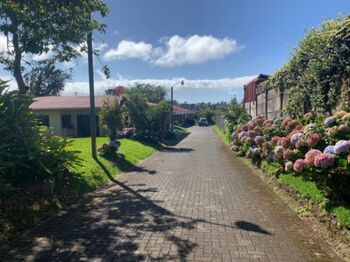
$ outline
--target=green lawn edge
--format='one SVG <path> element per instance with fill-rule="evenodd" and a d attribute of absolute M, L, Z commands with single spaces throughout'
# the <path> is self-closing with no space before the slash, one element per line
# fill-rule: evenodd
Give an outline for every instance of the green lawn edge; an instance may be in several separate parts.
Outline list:
<path fill-rule="evenodd" d="M 230 143 L 230 140 L 228 136 L 219 126 L 215 125 L 212 126 L 212 127 L 215 131 L 216 133 L 223 142 L 227 145 L 231 144 Z"/>

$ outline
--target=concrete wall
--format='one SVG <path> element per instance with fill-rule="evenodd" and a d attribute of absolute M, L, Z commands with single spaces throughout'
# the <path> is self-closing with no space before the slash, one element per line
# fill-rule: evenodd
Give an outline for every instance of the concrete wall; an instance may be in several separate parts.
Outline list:
<path fill-rule="evenodd" d="M 283 102 L 282 106 L 283 110 L 281 110 L 281 99 L 280 92 L 274 89 L 270 89 L 266 92 L 263 90 L 257 90 L 256 100 L 255 101 L 244 103 L 244 107 L 247 113 L 254 117 L 257 115 L 262 115 L 270 119 L 279 118 L 277 117 L 285 116 L 284 110 L 288 100 L 288 96 L 287 92 L 284 92 L 283 97 Z"/>

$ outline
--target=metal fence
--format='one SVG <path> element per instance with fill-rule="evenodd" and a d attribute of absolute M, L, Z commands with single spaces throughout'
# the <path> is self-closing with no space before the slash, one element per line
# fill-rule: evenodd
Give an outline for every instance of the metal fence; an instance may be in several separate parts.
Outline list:
<path fill-rule="evenodd" d="M 223 118 L 222 116 L 218 115 L 216 115 L 214 119 L 215 119 L 215 122 L 218 127 L 223 131 L 226 132 L 227 128 L 227 123 Z"/>

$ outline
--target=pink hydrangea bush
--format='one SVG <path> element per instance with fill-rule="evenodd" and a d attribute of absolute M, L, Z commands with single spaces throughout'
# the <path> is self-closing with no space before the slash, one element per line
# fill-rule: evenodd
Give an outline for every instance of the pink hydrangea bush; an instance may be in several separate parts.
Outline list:
<path fill-rule="evenodd" d="M 328 168 L 333 166 L 335 162 L 333 155 L 326 153 L 321 153 L 317 155 L 314 160 L 314 166 L 317 167 L 324 168 Z"/>
<path fill-rule="evenodd" d="M 321 154 L 322 152 L 320 150 L 312 149 L 308 151 L 305 155 L 305 164 L 311 166 L 315 165 L 314 164 L 314 161 L 317 155 Z"/>
<path fill-rule="evenodd" d="M 298 159 L 294 162 L 293 169 L 294 171 L 298 173 L 303 171 L 303 170 L 305 166 L 305 160 L 303 159 Z"/>

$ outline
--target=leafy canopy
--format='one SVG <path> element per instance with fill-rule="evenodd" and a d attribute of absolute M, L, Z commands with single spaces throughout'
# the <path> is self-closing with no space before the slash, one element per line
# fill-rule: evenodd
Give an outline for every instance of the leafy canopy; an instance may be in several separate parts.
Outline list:
<path fill-rule="evenodd" d="M 5 69 L 10 71 L 16 79 L 20 93 L 27 92 L 23 78 L 24 63 L 31 63 L 27 60 L 29 55 L 40 55 L 51 51 L 54 59 L 60 62 L 68 61 L 80 55 L 80 53 L 85 47 L 80 45 L 86 40 L 87 33 L 95 29 L 103 31 L 105 26 L 95 19 L 90 17 L 92 12 L 98 12 L 100 16 L 104 17 L 108 12 L 107 6 L 100 0 L 77 0 L 73 1 L 69 0 L 37 0 L 33 1 L 25 0 L 2 0 L 0 4 L 0 30 L 8 39 L 8 47 L 7 51 L 0 53 L 0 63 L 5 64 Z"/>
<path fill-rule="evenodd" d="M 347 91 L 343 90 L 350 76 L 350 64 L 349 60 L 350 52 L 350 16 L 343 19 L 333 20 L 327 20 L 323 22 L 321 27 L 310 30 L 300 42 L 298 46 L 294 51 L 292 58 L 279 70 L 273 74 L 274 75 L 260 85 L 263 87 L 272 87 L 280 91 L 287 90 L 288 96 L 288 104 L 286 110 L 291 116 L 299 116 L 303 115 L 304 111 L 313 111 L 317 113 L 330 113 L 335 107 L 342 107 L 343 101 L 338 99 L 341 93 L 347 93 Z"/>
<path fill-rule="evenodd" d="M 148 84 L 141 84 L 143 83 L 133 86 L 130 90 L 129 88 L 128 93 L 131 95 L 140 95 L 144 97 L 148 102 L 153 103 L 158 103 L 165 99 L 166 94 L 166 90 L 163 86 L 159 86 Z"/>
<path fill-rule="evenodd" d="M 50 59 L 39 63 L 37 67 L 32 70 L 24 75 L 25 82 L 29 89 L 29 93 L 36 97 L 45 96 L 55 96 L 60 95 L 60 92 L 63 91 L 65 82 L 70 79 L 70 75 L 61 69 L 57 68 L 53 60 Z"/>
<path fill-rule="evenodd" d="M 103 126 L 107 131 L 108 136 L 111 141 L 115 140 L 117 135 L 117 131 L 121 129 L 122 127 L 122 112 L 121 107 L 117 99 L 109 99 L 104 101 L 103 107 L 101 109 L 99 113 L 100 120 Z"/>
<path fill-rule="evenodd" d="M 62 138 L 50 134 L 45 127 L 41 127 L 35 116 L 29 107 L 33 101 L 31 96 L 27 95 L 20 95 L 18 91 L 14 91 L 8 92 L 6 82 L 0 80 L 0 180 L 3 178 L 14 183 L 20 183 L 24 181 L 36 181 L 51 178 L 60 173 L 66 172 L 68 168 L 73 166 L 79 160 L 77 156 L 77 152 L 69 150 L 69 142 Z"/>

